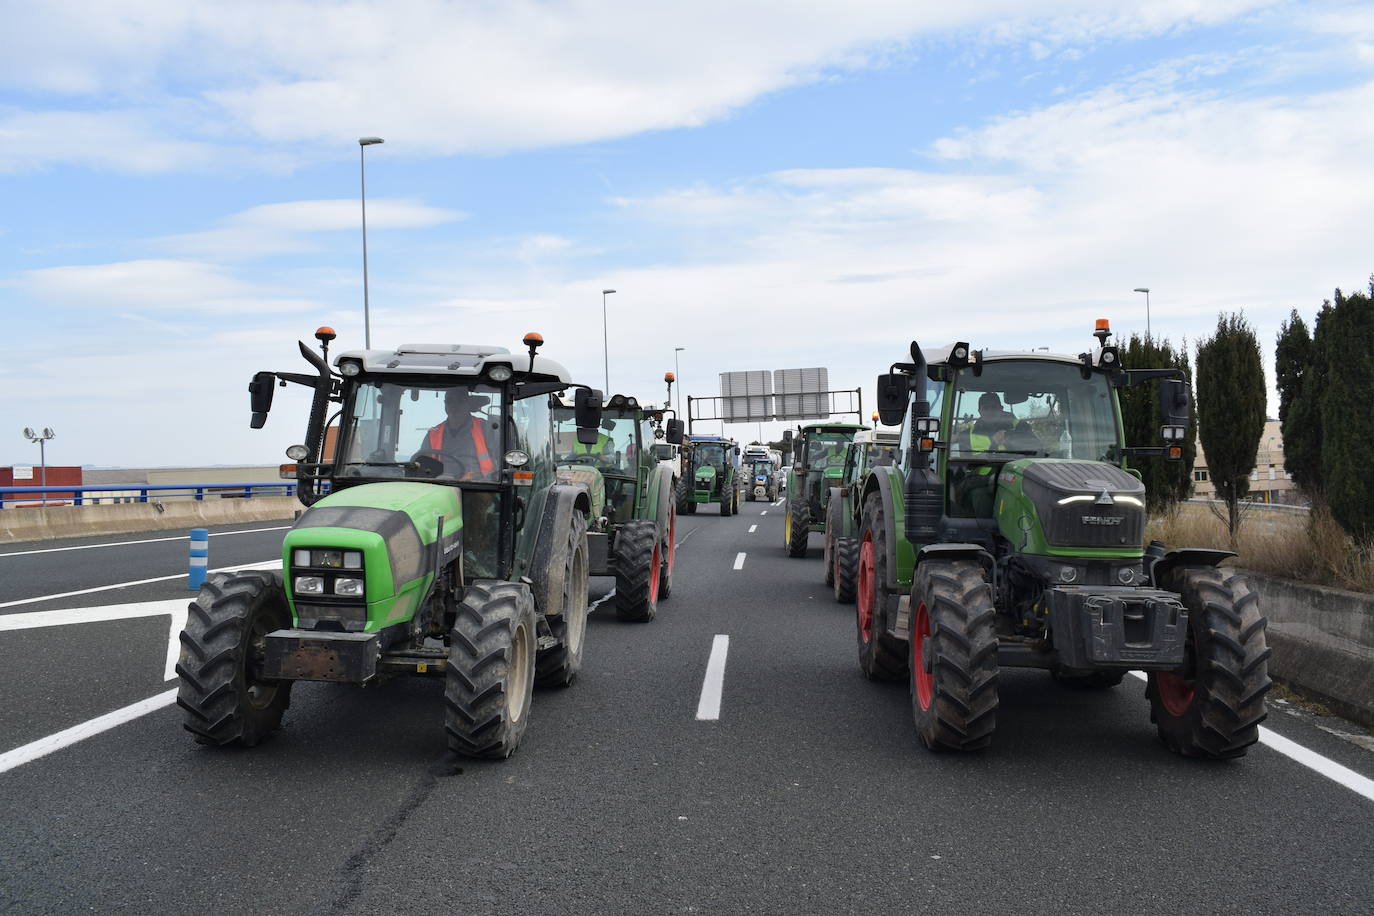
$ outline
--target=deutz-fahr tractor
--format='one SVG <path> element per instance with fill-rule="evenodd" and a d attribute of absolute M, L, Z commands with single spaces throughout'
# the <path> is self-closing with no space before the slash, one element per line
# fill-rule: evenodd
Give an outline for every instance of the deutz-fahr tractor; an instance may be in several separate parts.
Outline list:
<path fill-rule="evenodd" d="M 557 426 L 558 480 L 586 485 L 592 500 L 592 526 L 588 536 L 591 575 L 615 575 L 615 610 L 621 621 L 647 622 L 654 618 L 659 600 L 670 597 L 675 553 L 676 502 L 673 469 L 659 460 L 654 451 L 657 434 L 663 434 L 665 443 L 674 447 L 682 441 L 682 422 L 663 418 L 666 408 L 657 410 L 641 405 L 636 398 L 617 394 L 606 400 L 596 442 L 585 444 L 578 441 L 574 406 L 568 405 L 554 411 Z"/>
<path fill-rule="evenodd" d="M 885 431 L 860 431 L 846 447 L 841 475 L 831 489 L 826 508 L 827 518 L 825 529 L 825 582 L 833 587 L 836 601 L 851 604 L 855 599 L 859 551 L 858 531 L 862 507 L 859 500 L 865 478 L 873 467 L 896 464 L 899 448 L 899 433 Z"/>
<path fill-rule="evenodd" d="M 560 394 L 574 387 L 564 367 L 536 353 L 542 337 L 527 335 L 528 356 L 495 346 L 406 344 L 396 348 L 344 352 L 329 369 L 327 348 L 335 333 L 320 329 L 321 355 L 299 345 L 314 374 L 258 372 L 250 385 L 253 429 L 264 426 L 276 384 L 297 383 L 314 389 L 305 443 L 287 450 L 305 509 L 284 538 L 281 571 L 212 575 L 191 604 L 177 666 L 185 726 L 201 744 L 253 746 L 279 727 L 297 679 L 370 685 L 400 674 L 445 678 L 445 726 L 449 749 L 464 756 L 502 758 L 515 751 L 528 725 L 533 685 L 569 686 L 582 665 L 587 606 L 589 491 L 556 479 L 552 412 Z M 580 441 L 596 441 L 600 393 L 578 386 L 575 399 Z M 330 403 L 338 403 L 337 426 L 325 427 Z"/>
<path fill-rule="evenodd" d="M 838 486 L 847 445 L 857 433 L 869 428 L 865 425 L 827 422 L 802 425 L 794 438 L 791 430 L 784 431 L 784 439 L 792 443 L 793 463 L 786 482 L 787 500 L 784 528 L 784 545 L 788 556 L 798 558 L 806 555 L 809 532 L 824 532 L 826 527 L 826 502 L 832 487 Z"/>
<path fill-rule="evenodd" d="M 688 514 L 694 514 L 699 504 L 719 502 L 721 516 L 737 515 L 739 498 L 737 473 L 740 448 L 735 441 L 720 436 L 692 435 L 688 437 L 689 447 L 687 473 L 685 477 L 688 486 L 683 510 Z"/>
<path fill-rule="evenodd" d="M 863 483 L 857 609 L 857 638 L 861 670 L 873 680 L 907 679 L 917 734 L 930 750 L 976 750 L 991 743 L 998 713 L 998 674 L 1001 666 L 1043 668 L 1065 685 L 1087 688 L 1115 687 L 1129 670 L 1146 671 L 1151 715 L 1164 746 L 1184 755 L 1214 758 L 1240 757 L 1257 739 L 1269 686 L 1265 625 L 1253 587 L 1243 574 L 1221 563 L 1233 554 L 1216 550 L 1144 548 L 1145 489 L 1127 459 L 1181 457 L 1190 415 L 1188 382 L 1179 369 L 1124 369 L 1105 320 L 1098 321 L 1096 348 L 1080 355 L 976 351 L 958 342 L 929 364 L 913 341 L 910 362 L 894 364 L 878 381 L 879 410 L 886 425 L 902 424 L 902 467 L 876 467 Z M 1117 389 L 1150 381 L 1158 383 L 1162 446 L 1126 447 Z"/>

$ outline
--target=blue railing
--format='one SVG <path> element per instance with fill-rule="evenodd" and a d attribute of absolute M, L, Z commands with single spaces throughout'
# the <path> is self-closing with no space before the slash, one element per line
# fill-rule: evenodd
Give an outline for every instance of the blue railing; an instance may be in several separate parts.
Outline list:
<path fill-rule="evenodd" d="M 72 504 L 80 506 L 98 499 L 103 501 L 147 503 L 159 499 L 191 499 L 202 502 L 207 496 L 211 498 L 251 498 L 255 496 L 294 496 L 296 488 L 295 481 L 268 482 L 183 484 L 139 484 L 73 485 L 51 484 L 47 486 L 0 487 L 0 508 L 15 508 L 17 504 Z"/>

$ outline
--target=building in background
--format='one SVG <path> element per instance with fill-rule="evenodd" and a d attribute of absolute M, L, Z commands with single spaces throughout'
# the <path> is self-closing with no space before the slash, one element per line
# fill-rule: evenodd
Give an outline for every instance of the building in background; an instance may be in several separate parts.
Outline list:
<path fill-rule="evenodd" d="M 1250 477 L 1250 498 L 1258 502 L 1294 505 L 1306 504 L 1307 498 L 1295 486 L 1289 473 L 1284 470 L 1284 456 L 1280 422 L 1275 419 L 1268 419 L 1259 443 L 1256 457 L 1255 468 Z M 1209 477 L 1206 457 L 1199 443 L 1194 469 L 1194 497 L 1202 499 L 1216 499 L 1215 487 Z"/>

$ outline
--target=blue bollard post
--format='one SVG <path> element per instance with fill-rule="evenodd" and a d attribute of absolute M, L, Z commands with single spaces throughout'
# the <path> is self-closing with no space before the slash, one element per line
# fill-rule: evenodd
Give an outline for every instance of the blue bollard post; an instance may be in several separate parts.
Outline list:
<path fill-rule="evenodd" d="M 190 530 L 190 540 L 188 578 L 188 590 L 198 590 L 206 579 L 208 567 L 208 530 L 203 528 L 195 528 Z"/>

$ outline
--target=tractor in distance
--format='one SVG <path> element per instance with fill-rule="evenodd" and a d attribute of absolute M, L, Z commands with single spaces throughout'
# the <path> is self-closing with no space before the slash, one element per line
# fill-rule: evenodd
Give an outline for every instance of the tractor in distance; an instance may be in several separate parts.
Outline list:
<path fill-rule="evenodd" d="M 857 433 L 869 429 L 861 424 L 823 422 L 802 425 L 794 437 L 793 430 L 784 430 L 784 439 L 792 445 L 793 463 L 785 483 L 787 498 L 784 531 L 784 546 L 788 556 L 798 558 L 806 556 L 810 531 L 824 532 L 826 527 L 826 504 L 832 488 L 838 486 L 847 446 Z"/>
<path fill-rule="evenodd" d="M 861 506 L 859 500 L 865 477 L 874 467 L 892 465 L 898 462 L 899 433 L 894 431 L 861 430 L 846 447 L 841 474 L 829 495 L 826 508 L 827 516 L 824 537 L 825 583 L 833 587 L 836 601 L 851 604 L 855 599 L 859 552 L 858 528 L 861 521 Z"/>
<path fill-rule="evenodd" d="M 685 494 L 684 511 L 688 514 L 694 514 L 700 504 L 719 502 L 722 517 L 738 513 L 739 491 L 738 475 L 740 460 L 740 448 L 735 441 L 722 436 L 702 435 L 690 435 L 687 440 L 689 445 L 687 476 L 688 489 Z"/>
<path fill-rule="evenodd" d="M 590 575 L 615 576 L 615 608 L 618 619 L 642 623 L 654 619 L 659 601 L 671 595 L 675 550 L 676 500 L 673 469 L 655 457 L 656 435 L 663 435 L 665 444 L 675 447 L 682 441 L 682 421 L 664 418 L 664 410 L 642 405 L 636 398 L 618 394 L 606 399 L 596 441 L 587 445 L 579 441 L 575 406 L 570 403 L 555 410 L 558 481 L 583 485 L 591 495 Z"/>
<path fill-rule="evenodd" d="M 762 445 L 751 445 L 744 448 L 743 456 L 746 501 L 764 500 L 771 501 L 778 499 L 779 481 L 779 470 L 781 466 L 781 452 Z"/>
<path fill-rule="evenodd" d="M 1254 589 L 1243 573 L 1220 563 L 1233 554 L 1216 550 L 1144 548 L 1145 489 L 1128 458 L 1181 458 L 1190 415 L 1190 392 L 1180 369 L 1123 368 L 1106 320 L 1098 320 L 1096 348 L 1076 356 L 1036 352 L 979 352 L 959 341 L 929 364 L 914 341 L 909 362 L 895 363 L 878 381 L 878 404 L 884 425 L 901 425 L 902 465 L 874 468 L 863 484 L 856 622 L 860 667 L 870 679 L 909 681 L 911 707 L 920 740 L 931 750 L 977 750 L 991 743 L 998 713 L 999 668 L 1042 667 L 1065 686 L 1111 688 L 1130 670 L 1146 671 L 1151 716 L 1163 745 L 1180 754 L 1211 758 L 1237 757 L 1256 741 L 1269 685 L 1265 625 Z M 1126 446 L 1118 400 L 1118 388 L 1157 381 L 1163 446 Z"/>
<path fill-rule="evenodd" d="M 465 757 L 504 758 L 516 750 L 528 726 L 534 685 L 569 686 L 581 668 L 587 607 L 589 493 L 556 477 L 552 412 L 564 391 L 574 388 L 579 441 L 596 441 L 601 394 L 573 384 L 565 367 L 537 353 L 543 337 L 526 335 L 527 356 L 498 346 L 413 344 L 341 353 L 332 371 L 327 358 L 332 329 L 317 331 L 323 353 L 299 346 L 315 373 L 258 372 L 250 384 L 253 429 L 264 426 L 277 384 L 297 383 L 314 389 L 305 442 L 287 450 L 304 510 L 282 541 L 282 572 L 258 571 L 211 575 L 191 605 L 180 640 L 178 700 L 186 727 L 202 745 L 255 745 L 280 726 L 294 681 L 309 680 L 371 685 L 399 675 L 443 677 L 445 729 L 450 750 Z M 327 458 L 325 418 L 333 402 L 338 405 Z"/>

